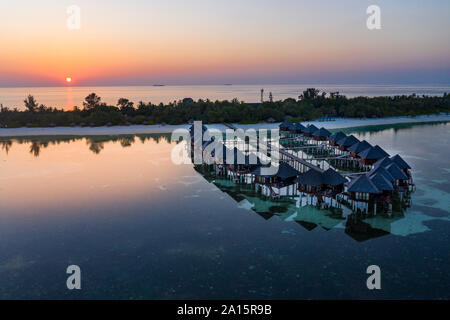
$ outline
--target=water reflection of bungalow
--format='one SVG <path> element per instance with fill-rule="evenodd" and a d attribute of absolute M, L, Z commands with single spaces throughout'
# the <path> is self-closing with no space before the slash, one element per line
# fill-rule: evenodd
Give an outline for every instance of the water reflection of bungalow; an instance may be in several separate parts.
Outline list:
<path fill-rule="evenodd" d="M 273 200 L 261 197 L 257 194 L 253 188 L 246 188 L 245 185 L 238 185 L 227 179 L 222 179 L 218 177 L 210 177 L 210 181 L 222 191 L 231 196 L 237 203 L 239 208 L 253 211 L 265 219 L 269 219 L 275 215 L 286 221 L 294 222 L 302 226 L 307 230 L 312 230 L 319 226 L 326 230 L 330 230 L 343 224 L 345 225 L 345 233 L 357 241 L 364 241 L 389 234 L 391 228 L 390 225 L 403 217 L 398 215 L 389 218 L 382 215 L 369 215 L 359 212 L 354 212 L 344 217 L 343 214 L 345 207 L 329 207 L 322 209 L 315 205 L 307 204 L 300 206 L 300 202 L 295 203 L 291 201 L 286 201 L 282 199 Z M 373 178 L 373 182 L 377 183 L 378 178 Z"/>
<path fill-rule="evenodd" d="M 349 235 L 352 238 L 359 242 L 362 242 L 371 239 L 383 236 L 390 234 L 384 230 L 378 229 L 373 227 L 368 223 L 364 222 L 359 216 L 358 218 L 355 214 L 351 214 L 353 215 L 348 216 L 345 225 L 345 233 Z"/>
<path fill-rule="evenodd" d="M 326 129 L 322 127 L 323 128 L 321 128 L 313 133 L 312 135 L 316 141 L 326 141 L 329 136 L 331 136 L 331 132 L 330 132 Z"/>
<path fill-rule="evenodd" d="M 340 216 L 335 214 L 330 210 L 319 210 L 316 206 L 310 205 L 305 205 L 307 206 L 298 207 L 295 212 L 289 212 L 279 217 L 286 221 L 294 221 L 299 223 L 307 229 L 310 230 L 314 229 L 317 225 L 321 227 L 326 230 L 330 230 L 343 222 L 345 220 Z"/>
<path fill-rule="evenodd" d="M 352 135 L 350 135 L 337 141 L 336 143 L 339 147 L 339 149 L 343 151 L 347 151 L 349 147 L 350 147 L 356 143 L 360 142 L 359 141 L 357 138 Z"/>
<path fill-rule="evenodd" d="M 316 125 L 310 124 L 312 125 L 307 126 L 303 133 L 304 135 L 304 136 L 308 137 L 312 137 L 313 133 L 319 130 L 320 129 L 315 126 Z"/>
<path fill-rule="evenodd" d="M 387 156 L 389 156 L 389 154 L 382 149 L 382 148 L 377 145 L 373 147 L 371 147 L 359 153 L 358 154 L 358 155 L 361 159 L 361 163 L 365 165 L 371 165 L 375 164 L 378 160 L 382 159 Z"/>
<path fill-rule="evenodd" d="M 363 152 L 363 151 L 373 147 L 365 140 L 358 142 L 348 148 L 348 151 L 350 151 L 350 155 L 354 158 L 357 158 L 359 153 Z"/>
<path fill-rule="evenodd" d="M 328 141 L 331 146 L 336 146 L 338 141 L 341 140 L 346 137 L 346 134 L 341 131 L 340 131 L 338 132 L 337 132 L 328 137 Z"/>

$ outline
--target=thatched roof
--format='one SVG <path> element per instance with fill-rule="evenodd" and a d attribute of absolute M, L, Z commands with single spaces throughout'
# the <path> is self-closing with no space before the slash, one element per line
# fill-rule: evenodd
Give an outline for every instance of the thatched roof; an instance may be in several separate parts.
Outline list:
<path fill-rule="evenodd" d="M 348 147 L 349 147 L 360 141 L 355 137 L 353 135 L 349 135 L 342 139 L 337 141 L 337 144 L 341 146 Z"/>
<path fill-rule="evenodd" d="M 364 159 L 372 159 L 370 160 L 377 159 L 381 159 L 387 156 L 389 156 L 384 150 L 377 145 L 375 147 L 371 147 L 359 153 L 358 156 L 359 156 Z"/>
<path fill-rule="evenodd" d="M 254 170 L 252 173 L 253 174 L 257 176 L 268 177 L 278 177 L 282 179 L 286 179 L 294 177 L 295 177 L 300 173 L 297 170 L 288 164 L 284 162 L 280 162 L 278 170 L 275 174 L 264 175 L 263 176 L 261 172 L 262 168 L 266 168 L 269 166 L 262 166 Z"/>
<path fill-rule="evenodd" d="M 369 178 L 367 175 L 361 175 L 350 183 L 348 189 L 349 192 L 354 192 L 369 193 L 376 194 L 381 192 Z"/>
<path fill-rule="evenodd" d="M 294 123 L 290 123 L 287 128 L 290 130 L 295 130 L 296 126 L 296 124 Z"/>
<path fill-rule="evenodd" d="M 386 167 L 386 170 L 397 180 L 407 180 L 408 178 L 402 170 L 394 163 L 393 163 Z"/>
<path fill-rule="evenodd" d="M 302 184 L 312 186 L 318 186 L 323 185 L 336 186 L 344 183 L 348 181 L 342 176 L 334 170 L 330 168 L 324 172 L 320 172 L 317 170 L 311 169 L 304 173 L 300 174 L 296 181 Z"/>
<path fill-rule="evenodd" d="M 378 145 L 375 145 L 374 148 L 379 152 L 384 155 L 383 156 L 383 157 L 390 156 L 387 152 Z"/>
<path fill-rule="evenodd" d="M 348 152 L 349 151 L 353 152 L 357 154 L 367 149 L 372 147 L 367 141 L 363 140 L 363 141 L 358 142 L 348 148 Z"/>
<path fill-rule="evenodd" d="M 323 127 L 313 133 L 313 136 L 320 137 L 327 137 L 331 135 L 331 132 L 330 132 L 326 129 Z"/>
<path fill-rule="evenodd" d="M 329 141 L 336 142 L 346 137 L 346 134 L 341 131 L 340 131 L 338 132 L 337 132 L 331 135 L 328 139 Z"/>
<path fill-rule="evenodd" d="M 382 174 L 388 181 L 392 182 L 396 180 L 384 167 L 380 166 L 372 170 L 367 174 L 370 176 L 371 176 L 378 173 Z"/>
<path fill-rule="evenodd" d="M 330 168 L 329 169 L 322 173 L 323 179 L 324 184 L 332 186 L 335 186 L 343 184 L 347 182 L 347 181 L 344 177 L 334 170 Z"/>
<path fill-rule="evenodd" d="M 292 124 L 290 121 L 286 120 L 282 122 L 279 126 L 281 129 L 281 127 L 285 128 L 289 128 Z"/>
<path fill-rule="evenodd" d="M 305 126 L 304 126 L 300 123 L 295 123 L 293 127 L 293 130 L 304 132 L 306 128 Z"/>
<path fill-rule="evenodd" d="M 214 148 L 211 152 L 211 156 L 220 159 L 222 159 L 224 164 L 233 165 L 241 164 L 246 165 L 261 165 L 261 162 L 259 158 L 256 154 L 252 154 L 255 156 L 250 159 L 250 155 L 244 155 L 244 153 L 237 148 L 233 148 L 233 158 L 228 160 L 227 156 L 227 152 L 231 151 L 231 149 L 227 148 L 225 145 L 221 144 L 222 150 L 222 155 L 216 155 L 215 149 Z M 243 157 L 243 163 L 241 159 L 241 157 Z M 255 157 L 256 159 L 256 164 L 255 161 Z M 220 151 L 220 146 L 219 149 Z"/>
<path fill-rule="evenodd" d="M 317 170 L 311 169 L 307 171 L 307 172 L 300 174 L 296 181 L 302 184 L 312 186 L 321 186 L 323 183 L 323 178 L 322 173 Z"/>
<path fill-rule="evenodd" d="M 391 160 L 395 163 L 396 163 L 399 168 L 402 169 L 411 169 L 411 167 L 402 159 L 400 155 L 399 156 L 398 154 L 391 158 Z"/>
<path fill-rule="evenodd" d="M 385 157 L 379 160 L 374 164 L 374 168 L 382 167 L 384 168 L 394 162 L 388 157 Z"/>
<path fill-rule="evenodd" d="M 315 126 L 316 125 L 310 124 L 312 125 L 308 125 L 304 131 L 305 133 L 309 133 L 312 134 L 316 131 L 320 129 Z"/>
<path fill-rule="evenodd" d="M 373 183 L 379 190 L 386 191 L 390 191 L 394 190 L 394 189 L 391 182 L 386 179 L 381 173 L 375 173 L 369 177 L 370 179 Z"/>

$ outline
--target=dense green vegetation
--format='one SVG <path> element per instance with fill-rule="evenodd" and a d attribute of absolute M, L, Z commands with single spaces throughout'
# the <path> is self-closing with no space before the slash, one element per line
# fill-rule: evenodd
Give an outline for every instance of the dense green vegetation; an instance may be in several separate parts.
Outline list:
<path fill-rule="evenodd" d="M 33 96 L 29 96 L 24 100 L 25 110 L 12 109 L 0 106 L 0 126 L 5 127 L 14 127 L 29 126 L 36 127 L 59 126 L 91 126 L 145 124 L 182 124 L 192 120 L 201 120 L 205 123 L 220 123 L 224 122 L 241 123 L 253 123 L 271 120 L 280 122 L 287 118 L 293 121 L 303 121 L 326 117 L 370 118 L 396 116 L 413 116 L 427 114 L 448 113 L 450 109 L 450 94 L 446 93 L 442 96 L 418 96 L 414 94 L 409 96 L 379 97 L 370 98 L 366 97 L 348 98 L 338 93 L 320 93 L 318 89 L 311 88 L 306 90 L 296 99 L 289 98 L 283 101 L 270 101 L 254 104 L 249 104 L 235 99 L 231 101 L 216 101 L 202 100 L 194 101 L 188 98 L 172 103 L 155 105 L 150 103 L 139 102 L 137 106 L 132 102 L 124 98 L 119 99 L 116 106 L 110 106 L 102 102 L 100 97 L 93 93 L 86 97 L 82 109 L 76 107 L 70 111 L 39 105 Z"/>

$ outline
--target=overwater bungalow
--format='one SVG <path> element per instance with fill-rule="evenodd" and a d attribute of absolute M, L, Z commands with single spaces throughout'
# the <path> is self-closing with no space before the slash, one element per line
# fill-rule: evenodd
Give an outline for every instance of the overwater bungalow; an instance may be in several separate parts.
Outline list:
<path fill-rule="evenodd" d="M 345 178 L 334 170 L 330 168 L 327 170 L 322 172 L 318 170 L 311 169 L 304 173 L 300 174 L 296 180 L 298 184 L 298 190 L 304 193 L 320 195 L 333 197 L 337 194 L 343 192 L 344 188 L 344 184 L 348 181 Z"/>
<path fill-rule="evenodd" d="M 343 151 L 347 151 L 349 147 L 350 147 L 356 143 L 360 142 L 359 141 L 357 138 L 352 135 L 350 135 L 337 141 L 336 143 L 339 147 L 339 149 Z"/>
<path fill-rule="evenodd" d="M 390 182 L 392 184 L 394 184 L 395 180 L 396 180 L 384 167 L 380 166 L 373 169 L 370 172 L 366 173 L 370 176 L 369 177 L 378 173 L 384 176 L 384 178 Z"/>
<path fill-rule="evenodd" d="M 233 179 L 237 183 L 252 183 L 252 177 L 251 172 L 263 164 L 262 163 L 256 154 L 244 154 L 242 151 L 235 147 L 231 150 L 222 144 L 222 150 L 216 154 L 216 150 L 212 150 L 211 155 L 212 161 L 208 163 L 213 164 L 214 171 L 219 175 L 226 175 Z"/>
<path fill-rule="evenodd" d="M 381 167 L 386 169 L 389 165 L 395 164 L 404 174 L 404 176 L 397 173 L 398 178 L 404 178 L 400 179 L 400 185 L 402 185 L 403 186 L 405 181 L 404 177 L 406 176 L 408 178 L 406 179 L 408 184 L 412 184 L 412 176 L 410 172 L 410 166 L 398 155 L 395 156 L 390 158 L 388 157 L 381 159 L 374 164 L 374 169 Z M 394 168 L 391 168 L 391 171 L 395 172 L 398 171 Z"/>
<path fill-rule="evenodd" d="M 255 183 L 272 187 L 279 188 L 285 187 L 294 184 L 296 179 L 300 172 L 288 164 L 284 162 L 280 162 L 279 167 L 277 172 L 272 174 L 263 174 L 262 170 L 266 166 L 261 166 L 252 171 L 252 173 L 255 177 Z"/>
<path fill-rule="evenodd" d="M 411 168 L 403 159 L 403 158 L 399 155 L 398 154 L 394 156 L 389 159 L 396 164 L 408 177 L 412 177 L 411 176 L 410 172 Z"/>
<path fill-rule="evenodd" d="M 325 195 L 328 196 L 335 196 L 335 195 L 344 191 L 344 185 L 347 181 L 343 176 L 334 170 L 330 168 L 329 169 L 325 171 L 322 173 L 324 185 L 326 186 L 327 191 Z"/>
<path fill-rule="evenodd" d="M 300 174 L 296 180 L 298 184 L 298 191 L 309 194 L 317 194 L 321 192 L 322 190 L 323 179 L 322 174 L 319 170 L 311 169 L 304 173 Z"/>
<path fill-rule="evenodd" d="M 358 142 L 348 148 L 348 152 L 349 150 L 350 152 L 351 157 L 356 158 L 358 157 L 358 154 L 367 149 L 371 148 L 372 146 L 365 140 Z"/>
<path fill-rule="evenodd" d="M 371 165 L 375 164 L 378 160 L 385 158 L 383 157 L 389 156 L 389 154 L 385 152 L 382 148 L 377 145 L 373 147 L 371 147 L 359 153 L 358 155 L 361 159 L 361 163 L 365 165 Z"/>
<path fill-rule="evenodd" d="M 316 141 L 326 141 L 329 136 L 331 136 L 331 132 L 326 129 L 323 127 L 313 133 L 312 135 Z"/>
<path fill-rule="evenodd" d="M 376 196 L 381 193 L 381 192 L 366 174 L 363 174 L 356 179 L 349 183 L 347 190 L 349 194 L 350 199 L 358 201 L 367 202 L 375 199 Z"/>
<path fill-rule="evenodd" d="M 328 137 L 328 141 L 331 146 L 333 146 L 337 145 L 337 141 L 341 140 L 346 137 L 346 134 L 341 131 L 337 132 Z"/>
<path fill-rule="evenodd" d="M 374 163 L 373 168 L 383 167 L 384 168 L 394 162 L 387 156 L 383 158 Z"/>
<path fill-rule="evenodd" d="M 385 176 L 380 169 L 380 171 L 370 174 L 372 175 L 367 174 L 370 180 L 376 187 L 380 192 L 372 197 L 374 208 L 373 206 L 373 210 L 376 214 L 377 208 L 377 203 L 390 211 L 392 202 L 392 193 L 395 189 L 393 185 Z"/>
<path fill-rule="evenodd" d="M 394 163 L 392 163 L 385 168 L 392 176 L 396 181 L 395 182 L 396 186 L 401 188 L 403 187 L 407 187 L 407 183 L 409 179 L 409 177 Z"/>
<path fill-rule="evenodd" d="M 316 125 L 310 124 L 312 125 L 308 125 L 304 131 L 304 133 L 303 131 L 304 136 L 308 137 L 312 137 L 313 133 L 317 131 L 318 130 L 320 129 L 315 126 Z"/>
<path fill-rule="evenodd" d="M 282 122 L 279 126 L 279 130 L 282 131 L 290 131 L 290 128 L 292 124 L 290 121 L 286 120 Z"/>
<path fill-rule="evenodd" d="M 303 134 L 303 133 L 306 129 L 307 128 L 300 123 L 295 123 L 294 125 L 293 123 L 290 129 L 290 132 L 294 134 Z"/>
<path fill-rule="evenodd" d="M 379 190 L 383 192 L 390 192 L 394 190 L 394 188 L 392 184 L 384 175 L 379 172 L 377 172 L 369 176 L 369 178 L 377 188 Z"/>

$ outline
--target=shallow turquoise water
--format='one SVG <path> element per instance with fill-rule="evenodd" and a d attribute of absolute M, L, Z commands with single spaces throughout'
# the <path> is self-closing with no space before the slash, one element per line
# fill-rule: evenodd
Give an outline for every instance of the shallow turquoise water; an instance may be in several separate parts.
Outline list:
<path fill-rule="evenodd" d="M 378 144 L 392 154 L 399 153 L 411 166 L 417 189 L 412 196 L 412 206 L 403 213 L 389 218 L 378 216 L 352 223 L 336 215 L 309 208 L 296 209 L 292 201 L 272 202 L 263 200 L 247 188 L 237 187 L 228 181 L 207 180 L 189 165 L 175 166 L 170 162 L 171 146 L 165 136 L 75 138 L 54 140 L 43 138 L 2 141 L 0 148 L 0 298 L 76 298 L 167 299 L 222 298 L 247 299 L 260 298 L 289 299 L 394 298 L 435 299 L 450 298 L 450 281 L 448 275 L 450 264 L 449 242 L 450 232 L 450 151 L 448 147 L 450 124 L 427 124 L 347 129 L 372 144 Z M 66 290 L 66 267 L 71 264 L 80 265 L 82 272 L 82 289 L 77 291 Z M 369 291 L 366 286 L 366 267 L 372 264 L 380 265 L 382 275 L 382 291 Z"/>

